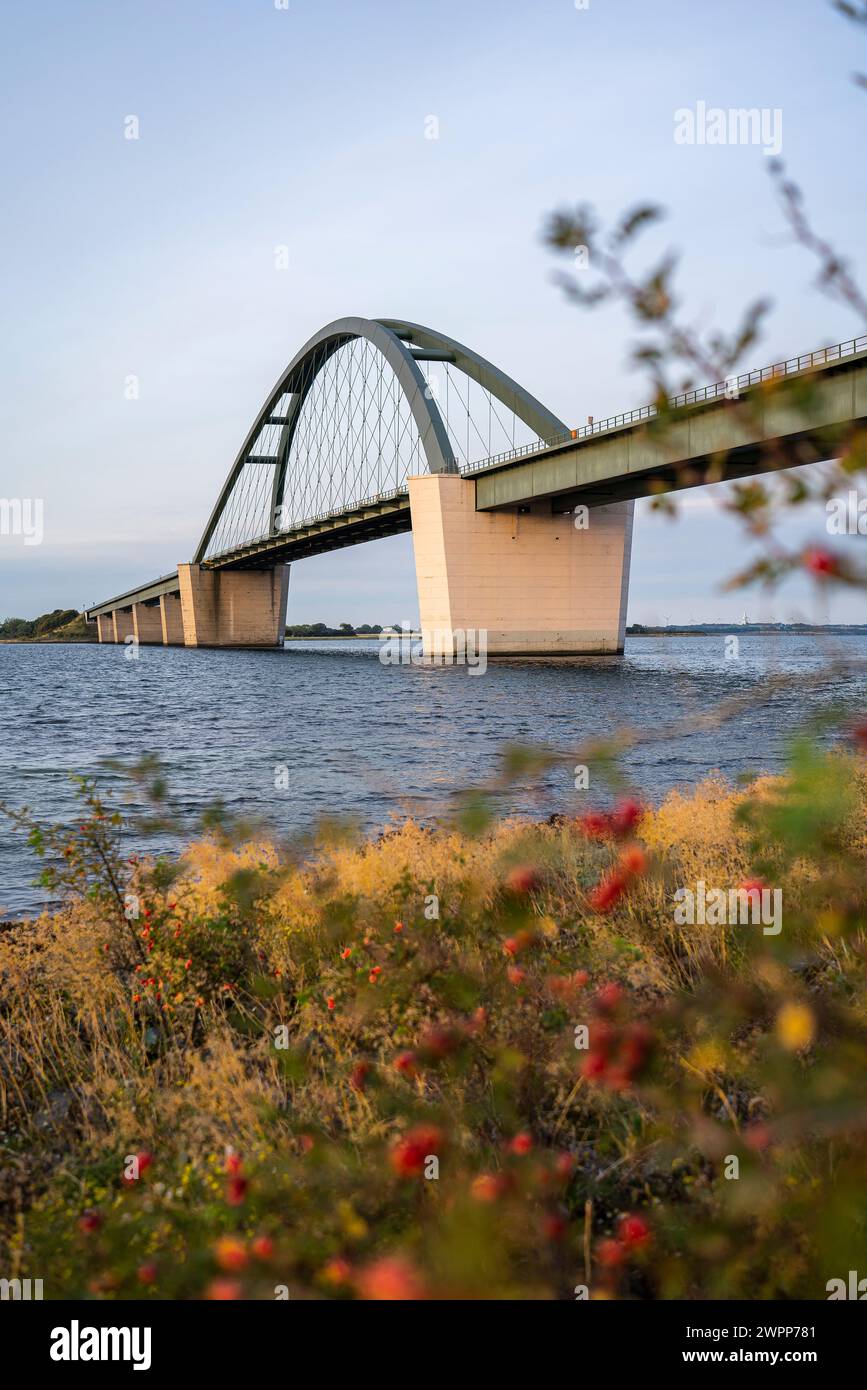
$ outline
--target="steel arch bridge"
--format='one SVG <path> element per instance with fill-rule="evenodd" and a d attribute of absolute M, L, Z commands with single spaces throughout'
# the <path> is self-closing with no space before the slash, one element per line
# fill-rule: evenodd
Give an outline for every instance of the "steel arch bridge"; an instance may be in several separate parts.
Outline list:
<path fill-rule="evenodd" d="M 513 379 L 471 349 L 437 331 L 406 321 L 349 317 L 328 324 L 309 339 L 286 367 L 260 410 L 229 471 L 192 560 L 207 567 L 259 567 L 265 562 L 288 560 L 410 529 L 408 476 L 426 473 L 457 473 L 501 451 L 555 441 L 566 432 L 566 425 Z"/>
<path fill-rule="evenodd" d="M 867 335 L 803 354 L 737 377 L 699 388 L 669 400 L 665 431 L 647 429 L 657 407 L 645 406 L 573 430 L 491 362 L 449 336 L 409 321 L 348 317 L 322 327 L 294 356 L 263 403 L 226 477 L 192 560 L 171 573 L 87 609 L 86 618 L 98 621 L 100 641 L 220 646 L 274 646 L 283 643 L 289 561 L 413 529 L 422 628 L 484 629 L 491 653 L 578 653 L 623 650 L 633 500 L 650 493 L 745 477 L 782 466 L 828 459 L 853 425 L 867 425 Z M 578 503 L 593 511 L 593 526 L 579 535 L 569 522 Z M 769 389 L 795 377 L 788 395 Z"/>

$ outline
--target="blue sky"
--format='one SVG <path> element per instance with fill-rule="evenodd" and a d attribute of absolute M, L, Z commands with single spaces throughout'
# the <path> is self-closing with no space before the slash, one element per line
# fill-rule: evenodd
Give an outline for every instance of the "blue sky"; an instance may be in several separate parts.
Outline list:
<path fill-rule="evenodd" d="M 704 99 L 709 105 L 781 108 L 784 161 L 806 192 L 815 221 L 867 280 L 863 145 L 867 97 L 850 82 L 852 68 L 867 67 L 867 42 L 822 0 L 733 0 L 721 7 L 688 0 L 594 0 L 582 11 L 570 0 L 352 0 L 291 0 L 288 12 L 268 0 L 4 1 L 0 39 L 0 158 L 2 162 L 2 496 L 45 498 L 45 542 L 39 547 L 0 537 L 0 617 L 95 601 L 188 560 L 235 453 L 270 386 L 293 353 L 320 325 L 346 314 L 405 317 L 440 328 L 492 358 L 568 421 L 583 422 L 645 401 L 647 384 L 627 366 L 632 331 L 618 310 L 581 311 L 569 305 L 551 281 L 555 263 L 539 235 L 552 209 L 586 200 L 608 217 L 646 198 L 667 206 L 668 220 L 647 245 L 681 249 L 684 309 L 695 323 L 732 327 L 744 303 L 769 292 L 776 306 L 752 366 L 867 331 L 850 310 L 817 292 L 810 258 L 788 241 L 761 148 L 676 145 L 673 112 Z M 741 533 L 705 489 L 691 495 L 676 528 L 639 505 L 633 551 L 630 620 L 787 616 L 811 612 L 807 588 L 789 587 L 772 601 L 719 593 L 720 581 L 746 559 Z M 290 621 L 390 621 L 417 612 L 410 537 L 400 537 L 296 564 L 290 583 Z M 862 596 L 836 601 L 834 618 L 867 620 Z M 275 270 L 274 246 L 289 246 L 289 271 Z M 140 140 L 124 140 L 124 118 L 139 117 Z M 425 117 L 439 118 L 440 140 L 424 139 Z M 123 395 L 130 374 L 140 379 L 139 400 Z M 823 515 L 800 526 L 824 538 Z"/>

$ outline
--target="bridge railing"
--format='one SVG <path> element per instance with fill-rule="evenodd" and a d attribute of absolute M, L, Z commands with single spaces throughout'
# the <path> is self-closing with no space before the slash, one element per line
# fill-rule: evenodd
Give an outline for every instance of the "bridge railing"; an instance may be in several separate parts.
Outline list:
<path fill-rule="evenodd" d="M 731 398 L 734 394 L 776 378 L 781 378 L 826 365 L 867 350 L 867 334 L 835 345 L 791 358 L 668 398 L 668 407 L 675 409 L 724 397 Z M 517 448 L 462 466 L 460 471 L 464 474 L 473 474 L 574 441 L 602 434 L 655 417 L 658 413 L 656 406 L 647 405 L 573 429 L 560 436 L 531 445 Z"/>

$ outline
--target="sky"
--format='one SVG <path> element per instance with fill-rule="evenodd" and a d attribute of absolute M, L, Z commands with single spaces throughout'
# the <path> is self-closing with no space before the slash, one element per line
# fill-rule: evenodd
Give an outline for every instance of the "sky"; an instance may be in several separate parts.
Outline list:
<path fill-rule="evenodd" d="M 553 281 L 558 263 L 541 238 L 551 210 L 590 202 L 607 220 L 648 199 L 668 209 L 647 250 L 678 249 L 683 315 L 699 327 L 732 329 L 751 300 L 769 294 L 775 306 L 746 368 L 867 332 L 852 310 L 818 291 L 812 259 L 789 238 L 761 146 L 677 144 L 674 112 L 697 105 L 780 110 L 784 164 L 804 190 L 813 219 L 867 282 L 864 138 L 867 96 L 850 81 L 853 68 L 867 69 L 867 39 L 824 0 L 730 0 L 722 7 L 682 0 L 472 0 L 277 0 L 4 0 L 0 22 L 0 309 L 0 497 L 44 499 L 43 544 L 0 535 L 0 618 L 91 604 L 169 571 L 191 556 L 231 462 L 271 386 L 301 344 L 326 322 L 347 315 L 404 318 L 432 325 L 489 357 L 569 423 L 604 417 L 647 401 L 648 384 L 629 364 L 635 332 L 618 308 L 576 309 Z M 637 504 L 628 617 L 638 622 L 817 617 L 808 586 L 795 581 L 773 596 L 722 592 L 722 582 L 751 555 L 738 525 L 719 510 L 720 488 L 690 492 L 675 524 Z M 395 537 L 292 565 L 288 621 L 390 622 L 418 615 L 410 536 Z M 782 539 L 825 538 L 824 512 L 788 523 Z M 831 618 L 867 622 L 862 592 L 834 599 Z M 274 247 L 288 247 L 288 270 L 276 268 Z M 440 138 L 425 138 L 433 114 Z M 139 139 L 124 138 L 134 115 Z"/>

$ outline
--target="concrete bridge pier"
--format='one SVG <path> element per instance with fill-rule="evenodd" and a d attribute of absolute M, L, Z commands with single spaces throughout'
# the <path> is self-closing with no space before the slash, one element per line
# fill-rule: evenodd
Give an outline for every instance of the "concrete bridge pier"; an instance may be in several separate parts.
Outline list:
<path fill-rule="evenodd" d="M 114 641 L 118 643 L 124 643 L 127 637 L 134 635 L 132 605 L 127 607 L 115 609 L 113 613 Z"/>
<path fill-rule="evenodd" d="M 421 625 L 425 633 L 485 631 L 488 655 L 565 655 L 623 651 L 624 642 L 634 503 L 629 501 L 594 507 L 586 513 L 586 527 L 576 526 L 576 515 L 553 513 L 550 498 L 520 509 L 476 511 L 476 481 L 441 472 L 408 479 Z"/>
<path fill-rule="evenodd" d="M 99 643 L 114 643 L 115 639 L 113 617 L 113 613 L 99 614 L 96 619 Z"/>
<path fill-rule="evenodd" d="M 164 645 L 184 645 L 184 630 L 179 593 L 167 593 L 160 596 L 159 605 L 162 639 Z"/>
<path fill-rule="evenodd" d="M 135 602 L 132 608 L 133 632 L 139 644 L 162 644 L 163 638 L 159 602 L 153 600 L 146 602 Z"/>
<path fill-rule="evenodd" d="M 179 564 L 178 572 L 184 639 L 185 646 L 242 647 L 281 647 L 284 641 L 290 565 L 281 564 L 265 569 L 206 569 L 197 564 Z"/>

